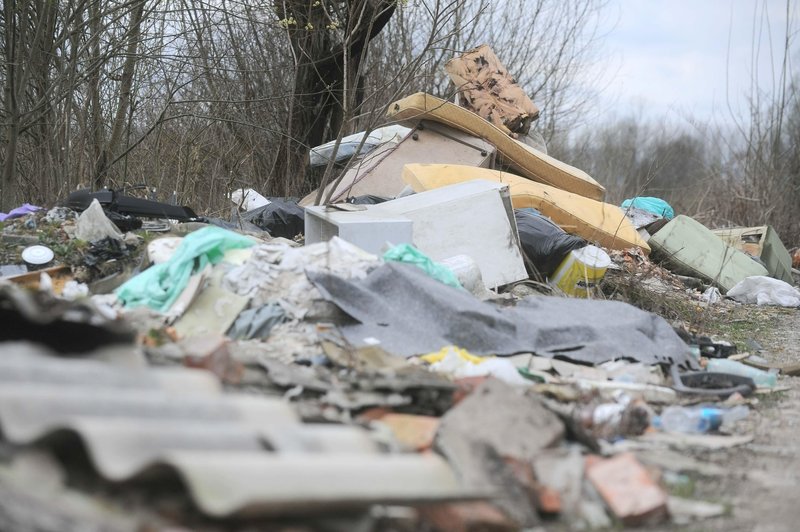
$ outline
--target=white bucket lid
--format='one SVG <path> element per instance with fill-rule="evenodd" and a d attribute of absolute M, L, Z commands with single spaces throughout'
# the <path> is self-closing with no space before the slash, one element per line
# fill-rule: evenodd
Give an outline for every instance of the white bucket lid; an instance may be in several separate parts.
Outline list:
<path fill-rule="evenodd" d="M 593 268 L 606 268 L 611 265 L 611 257 L 602 249 L 592 245 L 588 245 L 584 247 L 571 252 L 577 260 L 586 265 Z"/>
<path fill-rule="evenodd" d="M 48 247 L 40 245 L 34 245 L 24 249 L 21 254 L 22 259 L 27 263 L 33 265 L 39 265 L 46 264 L 53 260 L 54 256 L 54 252 Z"/>

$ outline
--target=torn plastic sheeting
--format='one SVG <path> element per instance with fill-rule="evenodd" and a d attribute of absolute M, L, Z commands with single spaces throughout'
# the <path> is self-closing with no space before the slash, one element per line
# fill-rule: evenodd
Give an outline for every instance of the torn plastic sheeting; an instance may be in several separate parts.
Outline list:
<path fill-rule="evenodd" d="M 215 227 L 207 227 L 191 233 L 185 237 L 176 251 L 169 261 L 153 266 L 134 277 L 118 288 L 116 292 L 119 299 L 128 307 L 146 306 L 161 312 L 166 312 L 181 293 L 193 273 L 203 270 L 207 264 L 215 264 L 222 260 L 225 250 L 250 247 L 255 243 L 253 239 L 227 230 Z"/>
<path fill-rule="evenodd" d="M 122 234 L 110 219 L 106 215 L 102 207 L 97 199 L 93 199 L 88 208 L 83 212 L 79 216 L 76 224 L 75 237 L 83 241 L 91 242 L 105 238 L 122 239 Z"/>
<path fill-rule="evenodd" d="M 241 312 L 227 334 L 231 338 L 239 340 L 240 339 L 265 338 L 269 336 L 273 327 L 286 321 L 286 314 L 283 308 L 278 304 L 273 304 L 262 305 L 261 307 L 248 309 Z"/>
<path fill-rule="evenodd" d="M 627 199 L 622 202 L 621 207 L 622 209 L 626 209 L 630 207 L 642 209 L 669 220 L 675 217 L 673 208 L 665 201 L 659 198 L 653 197 L 634 197 L 636 198 Z"/>
<path fill-rule="evenodd" d="M 0 222 L 10 219 L 18 218 L 35 212 L 42 208 L 28 203 L 24 203 L 24 204 L 16 208 L 11 210 L 7 213 L 0 212 Z"/>
<path fill-rule="evenodd" d="M 385 350 L 395 355 L 407 357 L 437 351 L 446 345 L 457 345 L 476 355 L 509 355 L 526 352 L 596 365 L 606 361 L 621 358 L 649 364 L 677 364 L 683 368 L 697 369 L 689 348 L 662 318 L 622 302 L 573 299 L 541 296 L 527 298 L 513 308 L 502 309 L 481 301 L 465 291 L 446 286 L 430 278 L 416 268 L 404 264 L 388 263 L 374 270 L 362 281 L 349 281 L 327 273 L 308 273 L 309 278 L 323 296 L 359 322 L 341 326 L 342 333 L 356 348 L 367 344 L 367 339 L 377 339 Z"/>
<path fill-rule="evenodd" d="M 410 132 L 410 128 L 398 125 L 391 125 L 371 131 L 368 135 L 365 131 L 342 137 L 335 156 L 335 162 L 341 162 L 355 155 L 367 154 L 382 144 L 387 143 L 396 144 Z M 333 140 L 311 149 L 310 154 L 310 166 L 314 167 L 327 165 L 333 155 L 333 149 L 337 141 Z M 363 146 L 361 144 L 363 138 Z"/>
<path fill-rule="evenodd" d="M 412 264 L 416 266 L 427 274 L 432 278 L 445 284 L 457 288 L 462 288 L 461 284 L 454 272 L 447 267 L 439 263 L 435 262 L 425 254 L 411 245 L 406 243 L 397 245 L 385 252 L 382 258 L 386 261 L 398 262 Z"/>
<path fill-rule="evenodd" d="M 281 237 L 293 239 L 296 235 L 304 233 L 304 209 L 293 202 L 273 199 L 270 204 L 251 210 L 241 215 L 242 220 L 249 222 L 266 231 L 273 237 Z"/>
<path fill-rule="evenodd" d="M 771 305 L 787 307 L 800 307 L 800 290 L 781 280 L 763 276 L 751 276 L 742 280 L 727 292 L 727 296 L 742 303 L 762 305 Z"/>
<path fill-rule="evenodd" d="M 548 219 L 527 209 L 515 209 L 515 216 L 522 250 L 526 259 L 526 268 L 530 276 L 538 273 L 545 277 L 550 277 L 570 251 L 584 247 L 588 244 L 584 239 L 569 234 Z"/>

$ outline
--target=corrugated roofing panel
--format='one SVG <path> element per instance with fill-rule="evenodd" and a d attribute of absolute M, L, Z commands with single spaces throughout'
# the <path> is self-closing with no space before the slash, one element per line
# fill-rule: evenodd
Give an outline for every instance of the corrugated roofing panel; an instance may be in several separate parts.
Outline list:
<path fill-rule="evenodd" d="M 113 482 L 147 477 L 160 471 L 179 475 L 200 511 L 221 518 L 233 514 L 266 515 L 358 507 L 374 504 L 457 499 L 475 495 L 463 490 L 444 461 L 435 456 L 381 454 L 367 431 L 354 426 L 304 424 L 285 400 L 251 395 L 219 393 L 219 384 L 211 374 L 191 369 L 153 370 L 122 368 L 91 360 L 47 357 L 33 349 L 0 344 L 0 428 L 5 439 L 20 446 L 38 441 L 54 446 L 61 445 L 64 436 L 78 437 L 98 474 Z"/>

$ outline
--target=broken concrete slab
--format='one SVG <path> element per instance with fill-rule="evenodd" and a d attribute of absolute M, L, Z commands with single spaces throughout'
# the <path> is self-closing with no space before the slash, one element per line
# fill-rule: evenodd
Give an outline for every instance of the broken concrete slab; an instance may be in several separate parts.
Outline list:
<path fill-rule="evenodd" d="M 676 497 L 669 497 L 668 502 L 668 508 L 673 523 L 679 525 L 686 525 L 694 521 L 699 520 L 723 516 L 726 512 L 726 507 L 721 504 L 714 503 L 698 500 L 693 500 Z"/>
<path fill-rule="evenodd" d="M 634 440 L 627 440 L 634 447 L 637 443 L 646 446 L 658 445 L 672 448 L 678 450 L 684 450 L 690 448 L 696 448 L 712 450 L 717 450 L 726 449 L 749 443 L 755 438 L 752 434 L 747 435 L 729 436 L 710 434 L 688 434 L 655 432 L 651 432 L 639 437 Z"/>
<path fill-rule="evenodd" d="M 435 448 L 446 457 L 466 486 L 479 487 L 493 487 L 499 490 L 496 503 L 523 526 L 530 526 L 538 522 L 535 504 L 527 487 L 522 483 L 508 463 L 509 459 L 528 462 L 537 456 L 543 449 L 553 446 L 563 438 L 564 426 L 555 414 L 546 409 L 536 396 L 522 394 L 514 387 L 493 379 L 488 379 L 443 416 L 435 441 Z"/>
<path fill-rule="evenodd" d="M 488 379 L 443 417 L 437 434 L 435 446 L 456 466 L 465 482 L 481 484 L 485 479 L 482 466 L 475 463 L 475 455 L 472 451 L 475 444 L 487 444 L 499 454 L 527 460 L 533 459 L 544 449 L 552 446 L 561 440 L 564 434 L 564 426 L 555 414 L 546 409 L 536 396 L 523 394 L 519 389 L 494 379 Z"/>

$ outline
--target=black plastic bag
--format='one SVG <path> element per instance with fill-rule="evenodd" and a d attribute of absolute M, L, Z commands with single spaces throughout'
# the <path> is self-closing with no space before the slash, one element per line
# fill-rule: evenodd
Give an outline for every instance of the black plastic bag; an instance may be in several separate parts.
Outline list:
<path fill-rule="evenodd" d="M 374 195 L 363 195 L 361 196 L 351 197 L 347 198 L 346 202 L 352 204 L 359 204 L 368 205 L 379 204 L 385 202 L 390 199 Z"/>
<path fill-rule="evenodd" d="M 276 199 L 272 199 L 270 204 L 255 209 L 242 214 L 242 219 L 253 224 L 266 231 L 273 237 L 281 237 L 292 239 L 297 235 L 304 232 L 304 209 L 293 202 Z"/>
<path fill-rule="evenodd" d="M 519 209 L 514 211 L 522 248 L 528 273 L 532 277 L 550 277 L 569 252 L 586 246 L 587 242 L 581 238 L 569 234 L 548 219 L 530 210 L 523 210 Z"/>

